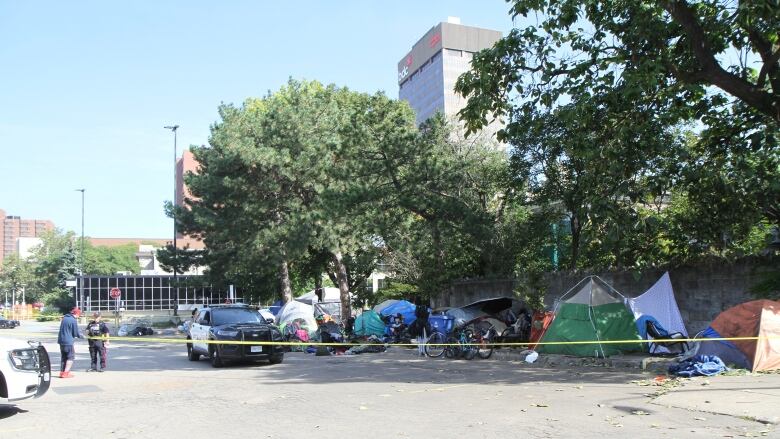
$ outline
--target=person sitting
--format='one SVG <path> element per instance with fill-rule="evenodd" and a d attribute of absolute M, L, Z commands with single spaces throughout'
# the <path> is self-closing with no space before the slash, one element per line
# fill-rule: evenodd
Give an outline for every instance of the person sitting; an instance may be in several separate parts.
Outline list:
<path fill-rule="evenodd" d="M 392 322 L 390 327 L 391 329 L 391 334 L 396 340 L 400 340 L 401 335 L 407 326 L 404 321 L 404 316 L 399 312 L 395 317 L 394 321 Z"/>

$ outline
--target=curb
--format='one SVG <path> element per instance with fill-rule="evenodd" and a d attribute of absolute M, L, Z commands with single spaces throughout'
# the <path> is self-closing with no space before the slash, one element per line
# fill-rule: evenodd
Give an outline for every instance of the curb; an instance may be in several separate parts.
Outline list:
<path fill-rule="evenodd" d="M 674 360 L 670 358 L 658 357 L 634 356 L 619 356 L 607 358 L 580 357 L 554 354 L 540 354 L 537 360 L 533 363 L 529 363 L 528 366 L 547 367 L 591 367 L 614 368 L 643 370 L 655 372 L 666 373 L 668 367 Z M 509 349 L 496 349 L 487 361 L 509 361 L 524 362 L 526 355 L 517 350 Z M 412 355 L 417 356 L 417 351 L 411 349 L 407 351 Z"/>

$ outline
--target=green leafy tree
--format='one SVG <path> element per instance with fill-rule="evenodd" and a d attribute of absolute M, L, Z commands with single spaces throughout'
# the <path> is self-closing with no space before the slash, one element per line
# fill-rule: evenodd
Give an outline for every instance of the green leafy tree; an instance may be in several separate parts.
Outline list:
<path fill-rule="evenodd" d="M 65 312 L 75 305 L 74 291 L 65 285 L 66 280 L 73 279 L 77 276 L 79 264 L 74 232 L 61 233 L 58 229 L 45 234 L 42 238 L 42 244 L 34 249 L 30 260 L 34 265 L 34 272 L 36 281 L 33 288 L 37 297 L 43 300 L 47 307 L 53 307 Z"/>
<path fill-rule="evenodd" d="M 5 258 L 0 269 L 0 289 L 4 294 L 4 300 L 12 304 L 23 301 L 22 300 L 24 290 L 24 300 L 28 302 L 34 302 L 38 298 L 33 288 L 30 295 L 27 294 L 27 289 L 33 285 L 34 280 L 34 276 L 31 265 L 26 261 L 20 258 L 15 253 Z"/>
<path fill-rule="evenodd" d="M 194 198 L 187 201 L 187 208 L 178 210 L 176 217 L 184 233 L 203 239 L 206 246 L 203 259 L 212 272 L 224 278 L 242 278 L 245 286 L 267 281 L 270 272 L 277 273 L 279 295 L 287 302 L 292 296 L 292 269 L 309 255 L 311 249 L 328 254 L 342 297 L 342 308 L 345 315 L 350 314 L 348 258 L 366 245 L 374 227 L 368 219 L 367 211 L 356 206 L 364 180 L 354 180 L 349 165 L 359 154 L 359 146 L 371 135 L 392 136 L 385 125 L 378 123 L 363 130 L 352 124 L 357 114 L 367 108 L 360 105 L 366 98 L 349 90 L 312 82 L 290 81 L 284 88 L 261 99 L 248 99 L 241 108 L 226 104 L 220 108 L 221 121 L 213 126 L 209 147 L 194 147 L 193 152 L 201 167 L 198 173 L 185 176 Z M 413 126 L 411 113 L 407 111 L 406 125 Z M 386 100 L 387 105 L 398 105 Z"/>
<path fill-rule="evenodd" d="M 379 220 L 383 230 L 381 234 L 390 253 L 402 256 L 389 258 L 396 263 L 402 262 L 406 273 L 404 281 L 416 283 L 426 295 L 439 291 L 451 279 L 511 273 L 514 267 L 512 250 L 519 243 L 505 239 L 507 199 L 507 173 L 505 156 L 482 138 L 460 139 L 440 114 L 425 123 L 417 132 L 402 124 L 398 125 L 399 134 L 389 139 L 380 138 L 363 144 L 363 159 L 357 163 L 356 172 L 372 176 L 373 184 L 367 189 L 374 198 L 371 202 L 381 206 Z M 409 110 L 402 107 L 387 107 L 376 101 L 373 106 L 390 110 L 398 113 L 380 111 L 359 113 L 364 117 L 391 122 Z M 413 271 L 417 279 L 409 278 Z"/>
<path fill-rule="evenodd" d="M 492 48 L 473 56 L 472 71 L 460 77 L 456 89 L 469 99 L 461 115 L 472 132 L 486 125 L 491 117 L 503 117 L 507 123 L 497 136 L 517 148 L 515 177 L 529 179 L 535 201 L 563 204 L 572 224 L 570 267 L 581 263 L 591 266 L 638 266 L 661 263 L 685 252 L 684 245 L 704 249 L 690 253 L 724 253 L 743 247 L 760 222 L 775 223 L 779 209 L 777 136 L 779 119 L 780 51 L 777 32 L 779 15 L 777 3 L 682 2 L 540 1 L 512 0 L 512 17 L 538 17 L 536 24 L 514 30 Z M 687 145 L 677 141 L 673 128 L 692 123 L 697 132 Z M 667 215 L 655 208 L 672 194 L 680 203 Z M 569 188 L 558 194 L 539 192 L 539 188 Z M 548 134 L 565 145 L 558 148 L 544 137 Z M 534 175 L 541 175 L 540 185 L 533 181 Z M 567 199 L 565 192 L 578 199 Z"/>
<path fill-rule="evenodd" d="M 140 267 L 135 255 L 138 250 L 138 246 L 134 244 L 129 244 L 111 247 L 107 246 L 94 246 L 86 241 L 84 249 L 84 272 L 96 275 L 114 275 L 118 272 L 131 272 L 136 274 L 140 273 Z"/>
<path fill-rule="evenodd" d="M 777 30 L 780 26 L 780 6 L 775 2 L 725 2 L 709 0 L 692 3 L 682 0 L 674 0 L 651 3 L 636 1 L 571 0 L 557 1 L 510 0 L 512 18 L 540 16 L 536 24 L 513 30 L 492 48 L 475 55 L 473 62 L 474 70 L 458 79 L 457 90 L 471 98 L 462 113 L 472 129 L 484 126 L 488 113 L 509 114 L 532 111 L 539 105 L 548 107 L 562 104 L 562 99 L 610 89 L 620 83 L 626 85 L 625 92 L 632 102 L 637 91 L 657 102 L 672 102 L 677 118 L 701 117 L 708 109 L 719 107 L 730 98 L 738 101 L 754 112 L 772 121 L 775 128 L 780 121 L 780 42 Z M 515 92 L 520 101 L 508 99 Z"/>

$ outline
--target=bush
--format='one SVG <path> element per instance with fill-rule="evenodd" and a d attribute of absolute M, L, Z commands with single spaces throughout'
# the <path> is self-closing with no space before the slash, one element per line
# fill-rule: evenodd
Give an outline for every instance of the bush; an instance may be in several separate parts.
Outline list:
<path fill-rule="evenodd" d="M 53 321 L 57 321 L 61 319 L 62 315 L 59 311 L 55 309 L 56 310 L 47 310 L 41 313 L 36 319 L 36 321 L 43 322 Z"/>

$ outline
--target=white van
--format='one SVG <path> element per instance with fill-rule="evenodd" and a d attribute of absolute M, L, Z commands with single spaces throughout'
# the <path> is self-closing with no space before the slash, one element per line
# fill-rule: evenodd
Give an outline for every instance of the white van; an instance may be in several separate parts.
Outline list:
<path fill-rule="evenodd" d="M 37 398 L 46 393 L 51 383 L 51 365 L 48 353 L 40 343 L 31 341 L 26 342 L 13 339 L 0 339 L 0 401 L 12 402 L 29 398 Z"/>

